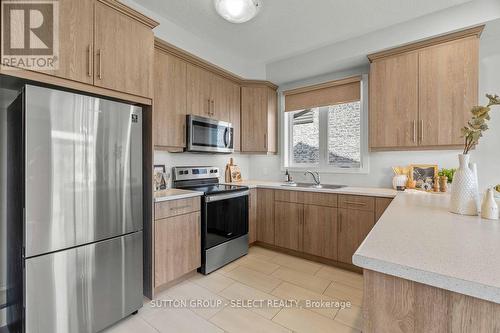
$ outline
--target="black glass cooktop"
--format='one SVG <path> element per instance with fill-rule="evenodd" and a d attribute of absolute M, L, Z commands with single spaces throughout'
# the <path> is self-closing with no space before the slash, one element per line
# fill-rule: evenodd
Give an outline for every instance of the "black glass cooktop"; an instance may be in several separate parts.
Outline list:
<path fill-rule="evenodd" d="M 240 191 L 248 190 L 248 187 L 244 186 L 233 185 L 215 184 L 209 184 L 205 185 L 192 186 L 180 187 L 183 189 L 195 191 L 204 192 L 205 194 L 206 195 L 211 194 L 222 193 Z"/>

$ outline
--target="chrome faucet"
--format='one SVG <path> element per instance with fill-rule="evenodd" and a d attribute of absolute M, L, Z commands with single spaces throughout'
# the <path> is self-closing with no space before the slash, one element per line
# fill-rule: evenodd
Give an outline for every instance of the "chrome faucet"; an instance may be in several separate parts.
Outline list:
<path fill-rule="evenodd" d="M 313 172 L 309 170 L 308 170 L 304 173 L 305 177 L 307 174 L 311 174 L 315 183 L 315 187 L 320 188 L 322 187 L 320 183 L 320 174 L 317 172 Z"/>

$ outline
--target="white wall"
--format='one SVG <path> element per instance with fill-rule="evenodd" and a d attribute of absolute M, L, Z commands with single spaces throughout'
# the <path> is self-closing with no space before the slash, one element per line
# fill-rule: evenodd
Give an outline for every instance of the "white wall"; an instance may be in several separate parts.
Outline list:
<path fill-rule="evenodd" d="M 458 163 L 457 158 L 458 151 L 416 151 L 412 152 L 370 152 L 370 172 L 366 174 L 322 174 L 322 182 L 327 183 L 332 183 L 365 186 L 378 186 L 387 187 L 391 186 L 392 174 L 391 166 L 406 165 L 414 163 L 437 164 L 441 167 L 457 167 Z M 500 106 L 491 112 L 490 129 L 481 140 L 478 148 L 471 153 L 473 161 L 478 163 L 480 187 L 483 189 L 487 186 L 494 184 L 500 184 Z M 481 40 L 480 59 L 480 84 L 479 88 L 480 94 L 479 104 L 485 104 L 488 100 L 483 96 L 487 93 L 495 93 L 500 95 L 500 46 L 498 34 Z M 251 167 L 249 176 L 253 179 L 280 180 L 283 176 L 281 169 L 280 156 L 251 156 L 249 162 Z M 284 85 L 279 88 L 282 90 L 327 81 L 368 71 L 368 67 L 361 67 L 352 70 L 326 75 Z M 302 173 L 291 173 L 298 180 L 305 180 Z"/>
<path fill-rule="evenodd" d="M 392 26 L 357 37 L 336 43 L 292 57 L 273 62 L 266 65 L 267 79 L 275 83 L 280 84 L 326 73 L 338 71 L 343 69 L 362 65 L 368 63 L 366 55 L 374 52 L 438 35 L 491 21 L 500 18 L 500 0 L 476 0 Z"/>
<path fill-rule="evenodd" d="M 257 79 L 262 80 L 266 79 L 266 73 L 265 64 L 250 62 L 244 60 L 232 54 L 219 46 L 200 38 L 192 33 L 176 24 L 152 11 L 138 4 L 133 0 L 121 0 L 126 4 L 160 23 L 160 25 L 154 29 L 154 35 L 182 49 L 206 60 L 246 79 Z"/>

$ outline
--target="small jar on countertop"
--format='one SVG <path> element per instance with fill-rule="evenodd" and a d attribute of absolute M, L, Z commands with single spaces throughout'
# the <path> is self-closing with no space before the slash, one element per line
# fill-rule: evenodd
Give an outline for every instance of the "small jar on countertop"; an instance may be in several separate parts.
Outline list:
<path fill-rule="evenodd" d="M 447 192 L 448 186 L 448 177 L 446 176 L 440 176 L 439 179 L 439 188 L 441 192 Z"/>

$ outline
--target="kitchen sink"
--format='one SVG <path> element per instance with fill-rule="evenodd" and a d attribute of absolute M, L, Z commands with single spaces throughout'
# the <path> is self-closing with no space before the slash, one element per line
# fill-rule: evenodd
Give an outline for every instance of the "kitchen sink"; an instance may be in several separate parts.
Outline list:
<path fill-rule="evenodd" d="M 325 184 L 315 185 L 317 184 L 309 183 L 284 183 L 286 184 L 281 184 L 281 186 L 290 187 L 312 188 L 321 189 L 337 189 L 342 188 L 347 186 L 345 185 Z"/>

